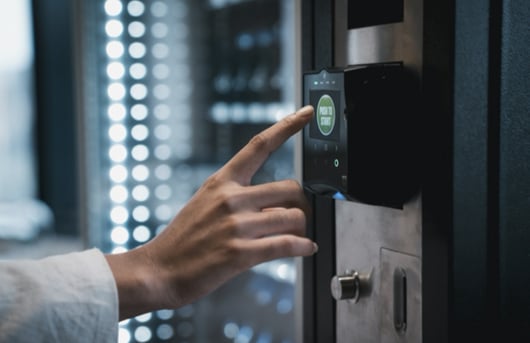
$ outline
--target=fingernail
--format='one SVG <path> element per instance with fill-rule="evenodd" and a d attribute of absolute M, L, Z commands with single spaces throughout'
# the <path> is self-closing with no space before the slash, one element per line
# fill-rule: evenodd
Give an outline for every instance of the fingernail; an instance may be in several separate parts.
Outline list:
<path fill-rule="evenodd" d="M 297 114 L 300 116 L 309 116 L 313 115 L 313 110 L 314 112 L 313 106 L 309 105 L 306 105 L 297 111 Z"/>
<path fill-rule="evenodd" d="M 319 248 L 317 244 L 313 242 L 313 249 L 314 247 L 313 252 L 313 254 L 317 253 Z"/>

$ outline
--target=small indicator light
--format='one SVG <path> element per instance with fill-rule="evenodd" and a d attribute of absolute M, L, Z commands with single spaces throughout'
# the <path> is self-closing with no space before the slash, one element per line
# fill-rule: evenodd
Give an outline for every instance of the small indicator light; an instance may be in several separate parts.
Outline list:
<path fill-rule="evenodd" d="M 334 199 L 339 200 L 346 200 L 347 198 L 341 193 L 340 192 L 336 192 L 333 196 Z"/>

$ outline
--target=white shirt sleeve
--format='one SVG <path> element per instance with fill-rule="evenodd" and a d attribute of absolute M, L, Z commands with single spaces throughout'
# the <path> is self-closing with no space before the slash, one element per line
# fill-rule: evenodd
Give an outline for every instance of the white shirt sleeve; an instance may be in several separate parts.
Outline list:
<path fill-rule="evenodd" d="M 98 249 L 91 249 L 86 251 L 54 256 L 39 260 L 27 261 L 0 261 L 0 342 L 29 342 L 33 343 L 46 342 L 70 342 L 74 343 L 95 342 L 117 342 L 118 326 L 118 297 L 115 281 L 111 270 L 103 254 Z"/>

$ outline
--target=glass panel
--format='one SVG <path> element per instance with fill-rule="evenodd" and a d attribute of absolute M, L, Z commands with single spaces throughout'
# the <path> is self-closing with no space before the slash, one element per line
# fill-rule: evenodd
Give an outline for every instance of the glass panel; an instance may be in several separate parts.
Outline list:
<path fill-rule="evenodd" d="M 184 205 L 205 179 L 222 165 L 255 134 L 294 110 L 294 33 L 287 26 L 294 16 L 293 5 L 280 0 L 226 1 L 217 0 L 201 1 L 192 0 L 150 1 L 90 0 L 83 3 L 82 50 L 84 85 L 85 171 L 86 207 L 89 244 L 110 252 L 126 251 L 146 242 L 157 234 Z M 292 258 L 262 264 L 243 274 L 200 301 L 176 310 L 166 310 L 146 314 L 120 323 L 120 342 L 294 342 L 294 296 L 295 268 Z M 293 141 L 289 141 L 263 166 L 254 179 L 255 184 L 294 177 Z"/>

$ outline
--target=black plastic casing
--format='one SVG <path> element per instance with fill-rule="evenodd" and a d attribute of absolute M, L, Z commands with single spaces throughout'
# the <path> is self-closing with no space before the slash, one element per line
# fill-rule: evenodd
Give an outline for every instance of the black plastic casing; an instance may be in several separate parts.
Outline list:
<path fill-rule="evenodd" d="M 407 72 L 401 63 L 372 64 L 351 66 L 344 69 L 328 69 L 304 74 L 304 104 L 310 104 L 315 108 L 314 120 L 304 129 L 303 140 L 303 179 L 305 187 L 316 193 L 334 196 L 339 193 L 345 198 L 371 204 L 395 207 L 400 207 L 418 192 L 420 183 L 419 158 L 420 143 L 419 87 L 413 76 Z"/>

